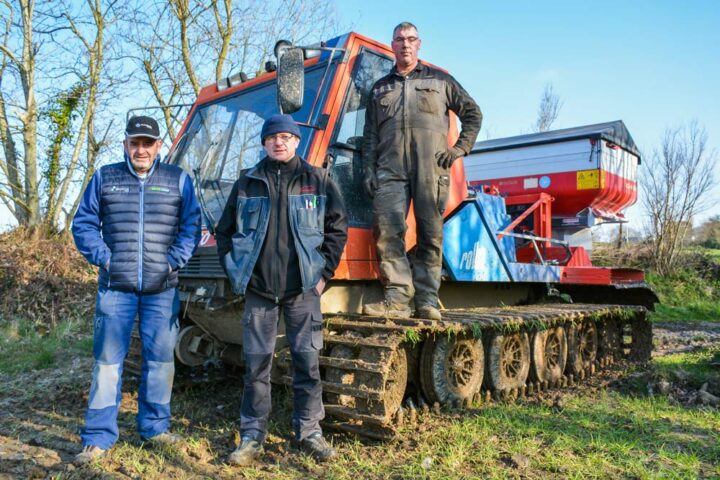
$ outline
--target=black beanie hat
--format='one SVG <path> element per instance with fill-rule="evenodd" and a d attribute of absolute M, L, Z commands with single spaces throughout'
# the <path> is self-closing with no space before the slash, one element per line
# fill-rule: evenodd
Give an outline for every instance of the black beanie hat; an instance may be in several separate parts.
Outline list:
<path fill-rule="evenodd" d="M 261 142 L 264 143 L 266 137 L 279 133 L 290 133 L 300 138 L 301 136 L 299 127 L 290 115 L 285 115 L 277 114 L 267 119 L 263 125 L 261 132 Z"/>

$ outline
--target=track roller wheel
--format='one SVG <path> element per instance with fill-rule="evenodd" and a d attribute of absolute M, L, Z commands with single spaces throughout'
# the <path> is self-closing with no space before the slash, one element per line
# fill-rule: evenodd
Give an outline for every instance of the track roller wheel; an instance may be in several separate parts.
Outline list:
<path fill-rule="evenodd" d="M 205 338 L 206 334 L 201 328 L 196 325 L 190 325 L 185 327 L 179 332 L 177 341 L 174 350 L 175 356 L 179 362 L 190 367 L 196 367 L 202 365 L 208 359 L 212 352 L 212 343 Z M 206 356 L 197 352 L 207 353 Z"/>
<path fill-rule="evenodd" d="M 597 328 L 595 322 L 591 320 L 584 320 L 580 322 L 572 324 L 567 328 L 568 340 L 568 365 L 571 372 L 578 376 L 593 364 L 597 356 L 598 344 L 598 337 Z"/>
<path fill-rule="evenodd" d="M 503 391 L 524 386 L 530 369 L 530 345 L 526 331 L 507 335 L 499 334 L 494 335 L 489 341 L 488 358 L 486 366 L 488 383 L 495 391 Z"/>
<path fill-rule="evenodd" d="M 423 393 L 430 402 L 438 402 L 445 404 L 463 403 L 478 392 L 483 380 L 484 372 L 484 351 L 481 339 L 455 336 L 449 339 L 447 335 L 440 335 L 434 338 L 428 338 L 423 345 L 420 362 L 420 382 Z"/>
<path fill-rule="evenodd" d="M 531 355 L 532 359 L 531 370 L 531 378 L 540 382 L 546 381 L 550 383 L 554 383 L 560 379 L 564 371 L 567 359 L 567 339 L 565 331 L 562 327 L 555 327 L 542 331 L 535 332 L 532 336 L 531 345 Z"/>

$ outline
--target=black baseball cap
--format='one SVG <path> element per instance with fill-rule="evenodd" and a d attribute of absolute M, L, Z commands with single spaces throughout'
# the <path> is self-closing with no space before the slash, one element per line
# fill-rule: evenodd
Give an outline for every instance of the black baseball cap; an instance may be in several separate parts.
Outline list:
<path fill-rule="evenodd" d="M 134 116 L 129 119 L 126 127 L 125 134 L 126 138 L 139 137 L 147 137 L 156 139 L 156 140 L 161 138 L 158 124 L 153 118 L 146 116 Z"/>

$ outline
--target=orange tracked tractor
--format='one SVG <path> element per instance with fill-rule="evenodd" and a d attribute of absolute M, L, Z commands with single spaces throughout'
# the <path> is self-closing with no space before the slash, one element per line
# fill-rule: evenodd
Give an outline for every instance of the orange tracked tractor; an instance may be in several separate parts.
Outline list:
<path fill-rule="evenodd" d="M 641 156 L 622 121 L 477 143 L 470 156 L 452 165 L 449 203 L 445 213 L 443 249 L 442 321 L 376 318 L 360 315 L 361 304 L 382 299 L 372 228 L 372 206 L 362 187 L 361 148 L 365 110 L 372 84 L 394 65 L 390 47 L 352 32 L 311 47 L 294 47 L 283 41 L 275 48 L 279 65 L 267 64 L 266 73 L 249 80 L 242 72 L 202 89 L 166 159 L 192 173 L 204 214 L 204 236 L 196 254 L 181 272 L 182 328 L 176 350 L 177 362 L 193 367 L 214 359 L 240 365 L 242 357 L 242 298 L 234 297 L 217 257 L 213 231 L 240 171 L 255 164 L 263 155 L 259 134 L 263 121 L 280 110 L 291 114 L 301 126 L 302 138 L 298 153 L 313 165 L 325 167 L 340 187 L 349 215 L 349 238 L 339 267 L 323 296 L 325 345 L 320 357 L 329 426 L 370 436 L 390 436 L 406 410 L 424 403 L 462 405 L 492 397 L 515 397 L 575 382 L 620 359 L 648 360 L 652 346 L 650 325 L 644 314 L 658 300 L 638 270 L 595 267 L 590 263 L 588 233 L 591 226 L 604 221 L 623 221 L 622 210 L 636 200 L 636 175 Z M 291 383 L 290 353 L 280 337 L 276 353 L 274 382 Z M 410 214 L 406 242 L 410 256 L 414 246 L 414 218 Z M 457 139 L 456 122 L 451 122 L 449 141 Z M 137 365 L 137 358 L 129 358 L 129 366 Z"/>

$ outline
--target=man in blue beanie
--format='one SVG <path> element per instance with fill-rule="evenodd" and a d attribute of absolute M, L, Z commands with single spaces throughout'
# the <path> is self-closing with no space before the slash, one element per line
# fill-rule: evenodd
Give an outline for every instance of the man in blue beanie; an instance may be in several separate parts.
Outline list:
<path fill-rule="evenodd" d="M 324 417 L 318 355 L 323 346 L 322 319 L 320 308 L 320 297 L 327 281 L 333 276 L 347 239 L 347 219 L 339 190 L 324 169 L 311 166 L 296 154 L 300 141 L 300 130 L 290 115 L 275 115 L 265 122 L 261 131 L 261 139 L 267 156 L 252 168 L 242 171 L 232 190 L 215 232 L 219 257 L 236 295 L 246 295 L 242 321 L 245 370 L 241 417 L 241 444 L 228 458 L 230 465 L 249 466 L 262 454 L 271 404 L 270 391 L 270 372 L 281 309 L 285 321 L 286 333 L 292 356 L 294 405 L 292 421 L 295 435 L 301 449 L 320 461 L 326 461 L 337 454 L 323 437 L 319 423 Z"/>

